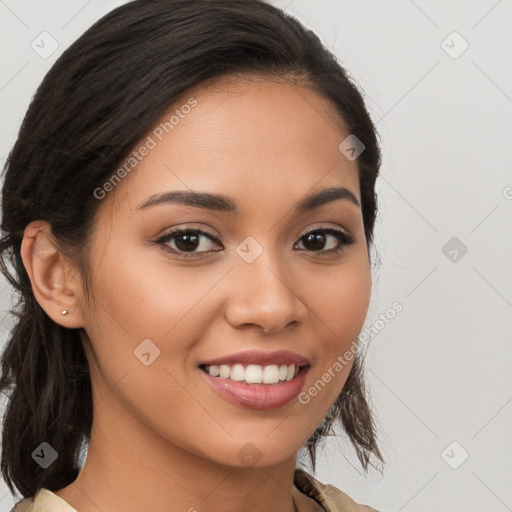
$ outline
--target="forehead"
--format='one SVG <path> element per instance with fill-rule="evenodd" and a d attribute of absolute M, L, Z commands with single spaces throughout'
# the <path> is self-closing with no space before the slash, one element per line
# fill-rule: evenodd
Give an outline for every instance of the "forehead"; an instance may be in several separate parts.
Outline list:
<path fill-rule="evenodd" d="M 188 190 L 208 191 L 234 197 L 242 209 L 258 200 L 283 202 L 297 200 L 313 188 L 347 186 L 359 200 L 358 172 L 356 162 L 348 160 L 337 147 L 349 135 L 341 118 L 330 101 L 309 88 L 281 80 L 277 81 L 260 78 L 242 79 L 227 77 L 204 83 L 190 89 L 166 112 L 147 135 L 134 149 L 139 152 L 136 164 L 117 186 L 113 195 L 129 200 L 120 202 L 120 206 L 134 210 L 150 195 L 171 190 Z"/>

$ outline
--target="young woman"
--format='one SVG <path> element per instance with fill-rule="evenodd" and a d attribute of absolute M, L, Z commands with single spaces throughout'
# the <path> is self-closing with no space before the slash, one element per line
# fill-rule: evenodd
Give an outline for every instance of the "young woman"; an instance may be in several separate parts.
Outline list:
<path fill-rule="evenodd" d="M 278 9 L 259 0 L 150 0 L 137 0 L 116 9 L 98 21 L 57 60 L 34 96 L 5 167 L 2 200 L 2 270 L 19 294 L 15 324 L 3 354 L 0 387 L 9 397 L 3 423 L 2 473 L 11 491 L 24 496 L 13 510 L 102 512 L 159 511 L 327 511 L 370 510 L 334 487 L 320 483 L 296 463 L 302 448 L 309 454 L 314 472 L 316 445 L 340 423 L 366 469 L 373 456 L 381 460 L 371 413 L 365 397 L 357 341 L 368 309 L 371 289 L 370 251 L 377 205 L 374 187 L 381 160 L 376 134 L 361 95 L 340 64 L 312 32 Z"/>

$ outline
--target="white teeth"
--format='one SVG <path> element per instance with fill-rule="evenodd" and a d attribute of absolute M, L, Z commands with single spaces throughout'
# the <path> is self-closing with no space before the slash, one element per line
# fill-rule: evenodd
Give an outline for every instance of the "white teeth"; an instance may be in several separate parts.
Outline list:
<path fill-rule="evenodd" d="M 279 373 L 278 366 L 276 365 L 272 365 L 268 366 L 265 366 L 263 370 L 263 383 L 267 384 L 271 384 L 279 382 Z"/>
<path fill-rule="evenodd" d="M 205 366 L 205 370 L 211 375 L 215 377 L 226 378 L 236 381 L 244 381 L 250 384 L 256 383 L 273 384 L 283 381 L 289 381 L 294 378 L 299 371 L 299 367 L 296 368 L 294 364 L 288 365 L 268 365 L 264 366 L 251 364 L 244 368 L 243 364 L 236 364 L 234 365 L 217 365 Z"/>
<path fill-rule="evenodd" d="M 245 372 L 244 367 L 240 364 L 235 364 L 231 370 L 231 372 L 230 379 L 236 381 L 241 381 L 245 379 Z"/>
<path fill-rule="evenodd" d="M 229 378 L 231 373 L 231 370 L 229 366 L 227 365 L 220 365 L 219 370 L 219 376 L 222 378 Z"/>
<path fill-rule="evenodd" d="M 263 371 L 261 366 L 257 365 L 248 365 L 246 369 L 245 370 L 245 381 L 249 383 L 262 383 L 262 378 Z"/>

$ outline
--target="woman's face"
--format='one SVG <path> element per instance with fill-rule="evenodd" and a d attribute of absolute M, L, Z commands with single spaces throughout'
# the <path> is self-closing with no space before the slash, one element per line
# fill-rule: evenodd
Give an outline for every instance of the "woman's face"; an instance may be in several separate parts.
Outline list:
<path fill-rule="evenodd" d="M 337 147 L 348 135 L 330 103 L 307 88 L 264 80 L 228 82 L 224 79 L 190 90 L 153 131 L 136 147 L 138 164 L 125 175 L 100 201 L 90 257 L 92 300 L 83 317 L 91 345 L 87 347 L 95 398 L 95 428 L 105 431 L 133 423 L 142 437 L 154 436 L 200 457 L 231 466 L 272 465 L 295 456 L 300 447 L 320 423 L 344 385 L 353 361 L 343 355 L 354 345 L 366 315 L 370 297 L 371 278 L 360 203 L 357 162 L 346 157 Z M 306 201 L 310 197 L 330 188 L 345 188 L 329 200 Z M 222 196 L 219 200 L 208 196 L 164 196 L 177 193 Z M 177 230 L 189 229 L 189 234 L 168 235 Z"/>

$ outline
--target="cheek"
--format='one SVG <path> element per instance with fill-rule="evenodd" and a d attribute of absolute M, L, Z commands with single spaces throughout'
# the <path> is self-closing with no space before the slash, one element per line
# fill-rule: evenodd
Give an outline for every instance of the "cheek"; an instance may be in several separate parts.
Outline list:
<path fill-rule="evenodd" d="M 193 271 L 175 266 L 167 265 L 164 258 L 154 258 L 158 248 L 150 249 L 146 247 L 141 249 L 128 248 L 122 257 L 111 252 L 103 257 L 94 278 L 93 288 L 97 306 L 95 310 L 95 322 L 101 325 L 107 333 L 120 343 L 127 343 L 131 345 L 146 338 L 152 339 L 158 344 L 160 340 L 171 338 L 178 341 L 186 331 L 189 339 L 194 339 L 196 331 L 201 332 L 201 317 L 202 299 L 212 289 L 226 270 L 211 270 L 197 268 Z"/>
<path fill-rule="evenodd" d="M 171 427 L 168 419 L 155 415 L 155 411 L 174 411 L 172 424 L 202 423 L 198 420 L 204 412 L 185 390 L 198 378 L 190 368 L 195 368 L 197 355 L 194 347 L 203 340 L 207 331 L 211 328 L 214 293 L 209 294 L 225 273 L 226 269 L 198 269 L 194 271 L 170 267 L 163 262 L 155 263 L 154 254 L 151 262 L 144 264 L 142 251 L 137 255 L 135 251 L 125 250 L 125 257 L 121 258 L 113 254 L 105 254 L 91 284 L 96 302 L 86 330 L 94 347 L 96 369 L 95 373 L 98 395 L 103 396 L 110 389 L 116 389 L 117 398 L 134 417 L 146 417 L 146 422 L 152 425 L 154 429 Z M 183 404 L 188 404 L 187 410 L 183 412 Z M 177 419 L 176 411 L 182 411 Z M 173 436 L 170 430 L 165 436 Z"/>
<path fill-rule="evenodd" d="M 315 281 L 322 286 L 315 286 L 317 292 L 309 295 L 309 305 L 316 313 L 322 349 L 318 354 L 318 358 L 309 373 L 304 391 L 299 398 L 299 402 L 315 413 L 311 415 L 321 420 L 341 391 L 353 365 L 358 343 L 358 337 L 364 325 L 371 296 L 371 275 L 367 260 L 355 258 L 336 270 L 336 276 L 330 275 Z M 311 428 L 315 427 L 313 421 Z"/>
<path fill-rule="evenodd" d="M 368 261 L 357 252 L 335 269 L 320 271 L 309 278 L 309 283 L 316 283 L 306 292 L 307 304 L 316 314 L 320 331 L 324 337 L 324 349 L 330 353 L 344 351 L 346 345 L 357 339 L 363 326 L 367 313 L 371 295 L 371 275 Z"/>

